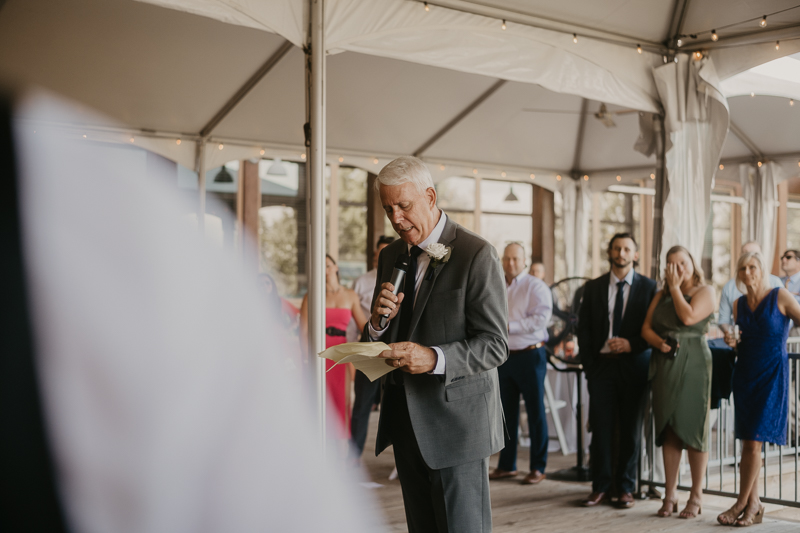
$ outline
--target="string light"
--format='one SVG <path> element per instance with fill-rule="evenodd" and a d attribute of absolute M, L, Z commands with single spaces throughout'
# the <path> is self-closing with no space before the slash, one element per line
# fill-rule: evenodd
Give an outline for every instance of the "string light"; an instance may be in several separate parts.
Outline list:
<path fill-rule="evenodd" d="M 83 138 L 86 139 L 87 137 L 86 133 L 85 135 L 84 133 Z"/>
<path fill-rule="evenodd" d="M 655 180 L 655 174 L 653 173 L 650 174 L 650 179 L 653 180 Z"/>
<path fill-rule="evenodd" d="M 757 165 L 759 168 L 762 167 L 762 163 L 763 162 L 759 161 L 758 160 Z"/>
<path fill-rule="evenodd" d="M 776 41 L 775 49 L 778 50 L 780 49 L 780 45 L 779 41 Z"/>
<path fill-rule="evenodd" d="M 767 17 L 765 14 L 760 21 L 760 26 L 763 28 L 767 26 Z"/>
<path fill-rule="evenodd" d="M 789 105 L 792 106 L 794 106 L 794 100 L 792 99 L 789 100 Z"/>
<path fill-rule="evenodd" d="M 755 93 L 753 92 L 750 93 L 751 98 L 755 96 Z"/>
<path fill-rule="evenodd" d="M 477 175 L 478 173 L 478 171 L 475 167 L 473 170 L 473 174 Z"/>
<path fill-rule="evenodd" d="M 620 182 L 621 180 L 621 176 L 619 175 L 616 176 L 616 181 Z"/>
<path fill-rule="evenodd" d="M 531 179 L 534 180 L 535 180 L 535 174 L 531 173 L 530 176 Z"/>
<path fill-rule="evenodd" d="M 379 163 L 379 159 L 378 158 L 374 158 L 373 160 L 373 164 L 377 164 L 376 165 Z"/>
<path fill-rule="evenodd" d="M 712 41 L 716 42 L 719 38 L 718 33 L 717 35 L 715 28 L 713 31 L 712 29 L 711 37 Z"/>
<path fill-rule="evenodd" d="M 506 30 L 507 29 L 506 20 L 504 19 L 502 20 L 502 24 L 501 26 L 502 30 Z"/>
<path fill-rule="evenodd" d="M 265 155 L 265 150 L 263 149 L 260 150 L 260 155 L 263 156 Z"/>
<path fill-rule="evenodd" d="M 340 163 L 344 162 L 344 157 L 342 156 L 341 155 L 338 159 L 338 160 Z"/>
<path fill-rule="evenodd" d="M 637 44 L 637 52 L 640 54 L 642 54 L 642 49 L 641 45 Z"/>
<path fill-rule="evenodd" d="M 507 175 L 505 171 L 502 171 L 501 173 L 501 177 L 504 177 L 504 179 Z"/>
<path fill-rule="evenodd" d="M 301 153 L 300 156 L 302 160 L 306 160 L 307 155 L 305 154 L 307 153 Z"/>
<path fill-rule="evenodd" d="M 430 7 L 427 2 L 424 2 L 424 8 L 426 12 L 428 12 L 430 11 Z"/>
<path fill-rule="evenodd" d="M 176 140 L 176 145 L 180 145 L 181 143 L 181 139 L 179 138 L 177 139 Z"/>
<path fill-rule="evenodd" d="M 562 178 L 561 175 L 557 175 L 556 177 L 557 181 L 561 181 Z"/>
<path fill-rule="evenodd" d="M 724 170 L 724 165 L 722 164 L 719 165 L 719 170 Z"/>
<path fill-rule="evenodd" d="M 223 150 L 224 149 L 224 145 L 223 143 L 219 143 L 218 148 L 219 150 Z"/>
<path fill-rule="evenodd" d="M 130 138 L 130 142 L 133 143 L 135 142 L 135 140 L 134 136 L 131 136 Z"/>
<path fill-rule="evenodd" d="M 701 60 L 703 57 L 703 55 L 701 51 L 696 51 L 694 54 L 695 61 L 696 60 Z"/>
<path fill-rule="evenodd" d="M 584 181 L 588 181 L 589 180 L 589 176 L 588 175 L 584 175 L 583 177 Z"/>
<path fill-rule="evenodd" d="M 577 34 L 573 33 L 573 43 L 577 44 L 578 41 Z"/>
<path fill-rule="evenodd" d="M 677 43 L 677 47 L 679 48 L 681 47 L 683 43 L 682 39 L 678 39 L 676 45 Z"/>
<path fill-rule="evenodd" d="M 666 64 L 668 61 L 668 57 L 665 55 L 662 56 L 663 62 L 664 63 Z"/>
<path fill-rule="evenodd" d="M 440 170 L 444 171 L 446 167 L 444 167 L 446 166 L 442 164 L 441 166 L 440 164 Z"/>

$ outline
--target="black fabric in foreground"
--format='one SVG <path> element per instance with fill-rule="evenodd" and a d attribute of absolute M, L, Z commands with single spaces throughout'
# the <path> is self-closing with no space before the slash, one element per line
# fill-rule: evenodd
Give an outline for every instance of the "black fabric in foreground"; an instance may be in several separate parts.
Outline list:
<path fill-rule="evenodd" d="M 0 341 L 2 345 L 0 352 L 0 532 L 39 532 L 58 533 L 68 531 L 57 492 L 52 459 L 47 441 L 34 358 L 34 349 L 27 294 L 20 228 L 20 209 L 18 201 L 18 179 L 14 156 L 10 102 L 0 94 L 0 288 Z"/>

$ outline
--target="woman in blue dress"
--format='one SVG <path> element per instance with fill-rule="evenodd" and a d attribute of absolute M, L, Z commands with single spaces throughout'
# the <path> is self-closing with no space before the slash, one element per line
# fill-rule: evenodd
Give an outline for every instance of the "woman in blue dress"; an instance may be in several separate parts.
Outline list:
<path fill-rule="evenodd" d="M 724 525 L 749 526 L 762 521 L 764 510 L 758 495 L 757 482 L 761 466 L 761 446 L 765 441 L 785 446 L 787 428 L 789 377 L 788 359 L 786 347 L 790 319 L 800 322 L 800 305 L 787 289 L 770 287 L 768 273 L 765 268 L 762 256 L 758 253 L 744 253 L 739 259 L 737 267 L 737 286 L 744 295 L 738 299 L 734 307 L 734 320 L 740 331 L 739 343 L 732 332 L 726 333 L 726 342 L 733 347 L 739 346 L 733 380 L 733 389 L 735 405 L 735 434 L 742 442 L 741 477 L 740 492 L 736 502 L 731 508 L 718 516 L 718 522 Z"/>

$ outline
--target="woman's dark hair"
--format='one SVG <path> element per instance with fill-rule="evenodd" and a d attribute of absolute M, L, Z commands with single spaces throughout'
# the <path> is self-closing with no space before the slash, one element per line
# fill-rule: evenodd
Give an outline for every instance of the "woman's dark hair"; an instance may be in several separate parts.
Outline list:
<path fill-rule="evenodd" d="M 326 258 L 330 260 L 334 265 L 337 265 L 337 263 L 331 255 L 327 254 L 326 253 Z M 340 282 L 340 275 L 338 270 L 338 268 L 336 273 L 337 275 L 337 281 Z"/>

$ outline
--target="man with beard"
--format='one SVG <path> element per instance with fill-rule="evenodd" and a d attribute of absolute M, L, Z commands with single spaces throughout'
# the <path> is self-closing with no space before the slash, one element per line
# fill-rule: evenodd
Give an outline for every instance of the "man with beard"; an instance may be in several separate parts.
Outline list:
<path fill-rule="evenodd" d="M 612 237 L 607 251 L 611 269 L 609 273 L 587 282 L 579 315 L 578 336 L 581 358 L 587 377 L 590 396 L 589 422 L 593 433 L 590 451 L 591 456 L 592 492 L 583 502 L 583 506 L 592 507 L 607 499 L 611 488 L 619 490 L 618 508 L 631 508 L 634 504 L 633 494 L 636 484 L 637 463 L 642 431 L 642 407 L 649 369 L 650 349 L 641 335 L 642 324 L 656 289 L 656 283 L 634 271 L 638 258 L 638 247 L 630 233 L 618 233 Z M 612 475 L 612 449 L 615 425 L 619 428 L 616 475 Z"/>

